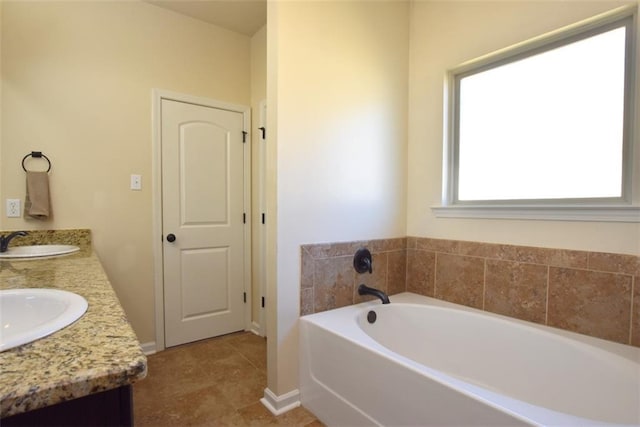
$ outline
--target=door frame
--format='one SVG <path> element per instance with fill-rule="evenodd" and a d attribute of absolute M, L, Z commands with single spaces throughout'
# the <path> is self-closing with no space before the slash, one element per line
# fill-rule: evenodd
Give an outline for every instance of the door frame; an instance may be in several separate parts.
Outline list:
<path fill-rule="evenodd" d="M 266 130 L 267 124 L 266 120 L 267 110 L 266 99 L 258 103 L 257 122 L 254 126 L 254 132 L 256 132 L 255 145 L 253 155 L 256 160 L 254 166 L 253 197 L 255 225 L 253 229 L 255 246 L 252 250 L 254 271 L 252 270 L 254 298 L 253 302 L 259 309 L 258 319 L 252 319 L 252 326 L 255 333 L 260 336 L 266 337 L 266 305 L 265 301 L 266 295 L 266 221 L 272 218 L 266 219 L 266 161 L 267 137 Z"/>
<path fill-rule="evenodd" d="M 152 232 L 154 284 L 155 326 L 155 351 L 165 350 L 164 280 L 164 270 L 162 228 L 162 171 L 161 120 L 162 116 L 161 105 L 162 100 L 170 100 L 241 113 L 243 117 L 243 127 L 246 133 L 246 139 L 243 145 L 243 162 L 244 174 L 243 197 L 246 220 L 244 230 L 244 278 L 243 283 L 247 303 L 244 307 L 244 320 L 245 330 L 251 330 L 251 306 L 252 298 L 251 275 L 251 230 L 252 218 L 251 193 L 251 107 L 222 102 L 217 100 L 169 91 L 161 89 L 152 89 L 152 205 L 153 209 Z"/>

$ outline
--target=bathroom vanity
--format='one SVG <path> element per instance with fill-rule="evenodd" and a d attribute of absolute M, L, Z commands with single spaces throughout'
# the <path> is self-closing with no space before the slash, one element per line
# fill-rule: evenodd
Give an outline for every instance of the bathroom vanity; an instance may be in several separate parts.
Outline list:
<path fill-rule="evenodd" d="M 96 255 L 91 251 L 89 230 L 77 230 L 79 237 L 68 231 L 65 242 L 58 241 L 64 233 L 48 232 L 52 243 L 66 243 L 81 246 L 80 251 L 69 255 L 35 260 L 0 260 L 0 289 L 44 288 L 63 289 L 83 296 L 88 302 L 87 312 L 74 323 L 44 338 L 1 352 L 0 359 L 0 423 L 3 427 L 15 425 L 133 425 L 133 405 L 131 385 L 146 376 L 147 362 L 136 336 L 127 320 L 117 297 Z"/>

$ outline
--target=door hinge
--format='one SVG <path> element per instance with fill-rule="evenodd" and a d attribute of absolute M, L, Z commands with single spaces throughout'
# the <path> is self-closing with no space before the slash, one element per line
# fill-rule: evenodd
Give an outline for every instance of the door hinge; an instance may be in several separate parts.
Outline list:
<path fill-rule="evenodd" d="M 248 132 L 244 131 L 242 131 L 242 142 L 245 143 L 246 143 L 246 139 Z"/>
<path fill-rule="evenodd" d="M 266 138 L 266 128 L 264 127 L 259 127 L 258 129 L 261 131 L 262 135 L 262 139 L 265 140 Z"/>
<path fill-rule="evenodd" d="M 246 224 L 246 213 L 243 213 L 243 223 Z"/>
<path fill-rule="evenodd" d="M 246 303 L 247 301 L 247 296 L 246 292 L 243 292 L 243 302 Z"/>
<path fill-rule="evenodd" d="M 261 297 L 261 305 L 263 309 L 265 306 L 265 297 L 263 297 L 265 296 Z"/>
<path fill-rule="evenodd" d="M 265 224 L 265 213 L 262 213 L 261 218 L 262 225 L 263 224 Z"/>

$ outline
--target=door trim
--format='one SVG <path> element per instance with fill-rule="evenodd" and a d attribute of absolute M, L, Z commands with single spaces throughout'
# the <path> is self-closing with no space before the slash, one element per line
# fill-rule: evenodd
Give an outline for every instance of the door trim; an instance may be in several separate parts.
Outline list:
<path fill-rule="evenodd" d="M 152 232 L 154 284 L 155 325 L 156 351 L 165 350 L 164 282 L 163 277 L 162 204 L 162 177 L 161 132 L 161 103 L 163 99 L 237 112 L 243 114 L 243 125 L 247 138 L 243 148 L 244 158 L 243 162 L 244 174 L 243 198 L 246 217 L 244 232 L 244 275 L 243 286 L 246 293 L 249 306 L 245 305 L 244 310 L 244 320 L 245 330 L 251 330 L 251 303 L 252 299 L 251 274 L 251 226 L 252 222 L 251 193 L 251 114 L 250 107 L 222 102 L 212 99 L 174 92 L 161 89 L 152 89 L 152 207 L 153 211 L 152 226 Z"/>
<path fill-rule="evenodd" d="M 256 136 L 252 153 L 254 161 L 252 172 L 253 178 L 252 185 L 252 200 L 254 212 L 254 218 L 252 231 L 254 247 L 252 249 L 252 289 L 253 293 L 252 308 L 252 329 L 254 333 L 262 337 L 266 337 L 266 223 L 270 218 L 266 219 L 266 149 L 267 142 L 266 125 L 266 100 L 262 100 L 257 107 L 257 111 L 253 111 L 253 119 L 257 122 L 252 125 Z M 255 318 L 256 312 L 257 307 L 258 312 Z"/>

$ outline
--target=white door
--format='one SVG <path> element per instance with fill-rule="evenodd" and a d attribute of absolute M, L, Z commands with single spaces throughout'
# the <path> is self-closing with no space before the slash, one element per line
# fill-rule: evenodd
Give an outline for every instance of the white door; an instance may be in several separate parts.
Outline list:
<path fill-rule="evenodd" d="M 165 342 L 168 347 L 244 329 L 244 231 L 244 172 L 243 113 L 170 100 L 161 99 L 162 206 Z"/>

